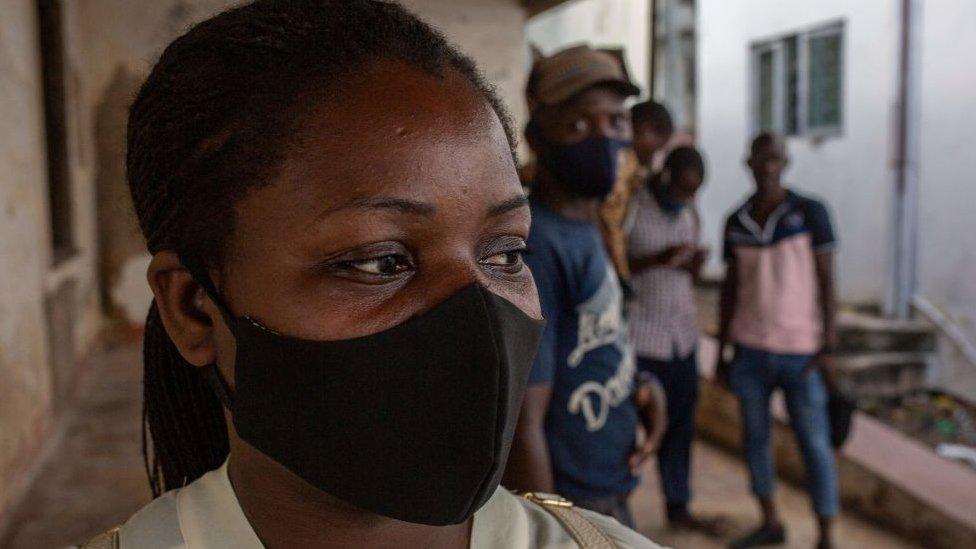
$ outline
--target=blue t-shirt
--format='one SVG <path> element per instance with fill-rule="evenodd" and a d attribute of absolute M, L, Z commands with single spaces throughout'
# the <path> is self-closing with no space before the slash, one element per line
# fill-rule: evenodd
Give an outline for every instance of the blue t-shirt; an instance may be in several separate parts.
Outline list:
<path fill-rule="evenodd" d="M 638 415 L 632 400 L 635 371 L 634 357 L 627 341 L 627 331 L 623 319 L 623 298 L 619 283 L 596 228 L 592 223 L 570 220 L 537 203 L 531 201 L 532 222 L 526 259 L 536 281 L 543 313 L 548 321 L 530 378 L 529 384 L 552 384 L 552 398 L 546 418 L 546 434 L 557 492 L 570 499 L 590 499 L 626 493 L 636 486 L 639 479 L 630 472 L 627 462 L 635 447 Z"/>

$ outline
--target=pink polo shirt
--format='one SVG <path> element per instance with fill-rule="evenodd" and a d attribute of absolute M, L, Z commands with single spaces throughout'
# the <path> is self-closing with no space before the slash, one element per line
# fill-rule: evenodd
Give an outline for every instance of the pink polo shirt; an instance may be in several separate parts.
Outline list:
<path fill-rule="evenodd" d="M 734 315 L 730 327 L 730 340 L 739 345 L 781 354 L 815 354 L 823 345 L 822 319 L 816 271 L 815 254 L 832 251 L 836 243 L 828 212 L 822 202 L 788 191 L 786 199 L 770 216 L 763 228 L 750 217 L 753 202 L 752 198 L 733 213 L 726 223 L 724 253 L 727 262 L 734 262 L 738 275 L 738 290 Z"/>

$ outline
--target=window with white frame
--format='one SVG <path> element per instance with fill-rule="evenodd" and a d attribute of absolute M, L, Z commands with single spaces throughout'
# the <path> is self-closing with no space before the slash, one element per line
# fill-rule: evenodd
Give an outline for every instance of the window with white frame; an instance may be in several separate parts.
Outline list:
<path fill-rule="evenodd" d="M 752 103 L 753 126 L 756 131 L 771 130 L 790 135 L 805 135 L 820 136 L 840 133 L 843 125 L 843 63 L 844 27 L 841 22 L 755 44 L 752 47 L 753 84 Z"/>

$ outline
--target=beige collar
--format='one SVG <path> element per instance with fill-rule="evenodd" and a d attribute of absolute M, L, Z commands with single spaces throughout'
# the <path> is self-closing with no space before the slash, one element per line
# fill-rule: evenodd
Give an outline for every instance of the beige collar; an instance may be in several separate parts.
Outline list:
<path fill-rule="evenodd" d="M 264 547 L 247 520 L 230 483 L 227 471 L 227 461 L 218 469 L 210 472 L 179 491 L 176 496 L 176 504 L 180 527 L 187 549 L 206 549 L 228 547 L 239 549 L 260 549 Z"/>
<path fill-rule="evenodd" d="M 263 545 L 246 518 L 230 483 L 225 462 L 219 469 L 212 471 L 176 493 L 176 505 L 180 528 L 186 547 L 190 549 L 213 549 L 231 547 L 238 549 L 263 549 Z M 528 518 L 518 500 L 503 488 L 499 488 L 488 502 L 475 514 L 472 528 L 471 545 L 473 549 L 500 547 L 512 547 L 525 544 L 531 535 Z"/>

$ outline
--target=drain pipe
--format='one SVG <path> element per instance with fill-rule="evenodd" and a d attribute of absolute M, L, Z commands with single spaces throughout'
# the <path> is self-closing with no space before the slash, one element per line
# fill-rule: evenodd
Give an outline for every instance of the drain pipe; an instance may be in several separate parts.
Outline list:
<path fill-rule="evenodd" d="M 648 72 L 649 70 L 648 85 L 648 99 L 653 100 L 657 97 L 658 67 L 658 57 L 659 53 L 658 48 L 659 35 L 658 31 L 659 19 L 659 10 L 658 8 L 659 0 L 649 0 L 649 48 L 650 50 Z"/>
<path fill-rule="evenodd" d="M 885 313 L 892 318 L 905 319 L 911 316 L 913 299 L 917 288 L 919 161 L 920 113 L 920 79 L 921 61 L 920 56 L 922 21 L 922 0 L 902 0 L 901 43 L 898 100 L 898 124 L 895 165 L 894 230 L 895 237 L 887 303 Z"/>

